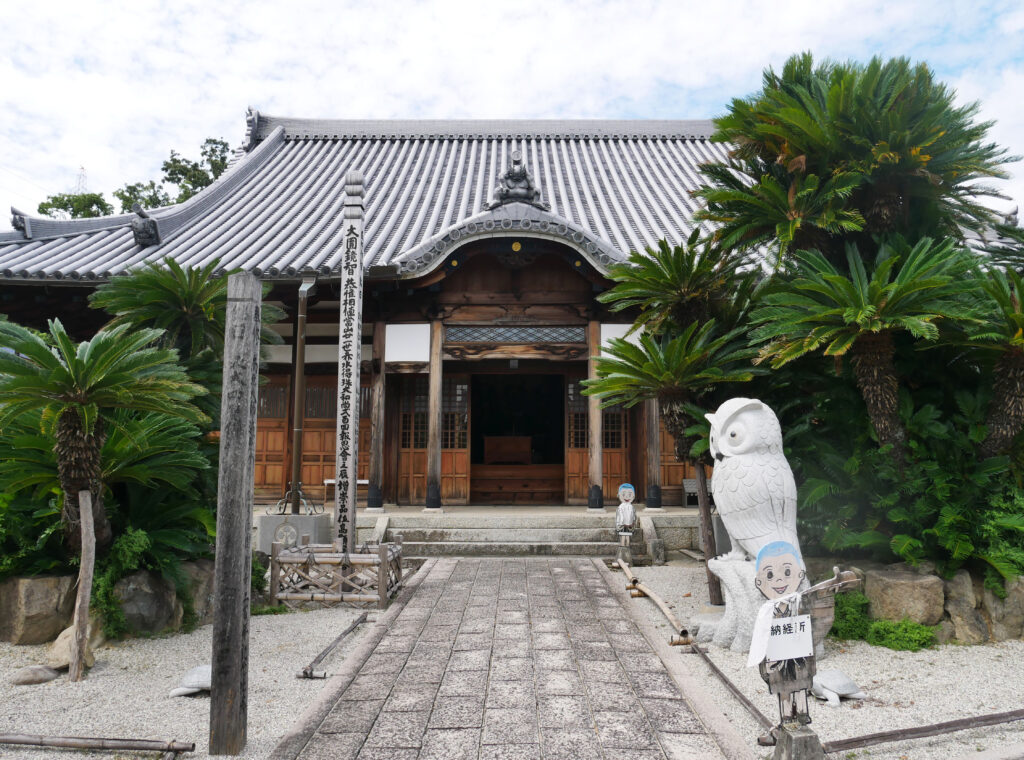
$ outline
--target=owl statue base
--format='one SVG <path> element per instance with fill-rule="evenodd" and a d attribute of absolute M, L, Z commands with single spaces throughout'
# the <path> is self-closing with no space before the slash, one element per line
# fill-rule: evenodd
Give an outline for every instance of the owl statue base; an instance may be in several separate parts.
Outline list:
<path fill-rule="evenodd" d="M 717 646 L 744 653 L 749 650 L 754 623 L 759 609 L 764 599 L 755 586 L 755 563 L 733 554 L 710 559 L 707 564 L 709 569 L 721 582 L 725 604 L 725 610 L 720 620 L 715 623 L 707 622 L 701 625 L 696 638 L 699 643 L 712 643 Z"/>

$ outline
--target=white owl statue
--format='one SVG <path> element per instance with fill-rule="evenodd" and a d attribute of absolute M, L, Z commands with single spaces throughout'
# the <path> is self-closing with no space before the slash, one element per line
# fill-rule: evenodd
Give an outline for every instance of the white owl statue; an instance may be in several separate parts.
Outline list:
<path fill-rule="evenodd" d="M 732 543 L 732 552 L 708 560 L 708 569 L 721 580 L 726 607 L 720 618 L 698 623 L 697 640 L 745 652 L 749 649 L 756 614 L 764 599 L 756 588 L 754 560 L 763 546 L 776 541 L 784 541 L 799 549 L 796 527 L 796 488 L 793 474 L 783 453 L 781 427 L 773 411 L 761 401 L 747 398 L 734 398 L 725 402 L 712 414 L 705 415 L 710 422 L 710 452 L 715 460 L 711 484 L 714 501 Z"/>
<path fill-rule="evenodd" d="M 723 403 L 714 414 L 705 415 L 711 424 L 710 437 L 710 453 L 715 459 L 712 481 L 712 493 L 716 507 L 733 544 L 733 549 L 726 558 L 756 557 L 762 547 L 774 541 L 786 541 L 799 549 L 796 527 L 796 509 L 797 491 L 792 471 L 783 453 L 781 427 L 772 409 L 757 399 L 734 398 Z"/>

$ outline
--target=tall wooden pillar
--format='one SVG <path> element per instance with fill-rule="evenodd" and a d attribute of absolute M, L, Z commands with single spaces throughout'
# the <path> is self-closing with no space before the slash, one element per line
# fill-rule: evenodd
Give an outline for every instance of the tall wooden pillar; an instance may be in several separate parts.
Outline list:
<path fill-rule="evenodd" d="M 596 396 L 588 396 L 589 463 L 588 509 L 603 510 L 603 456 L 602 411 L 600 407 L 600 399 Z M 588 324 L 588 348 L 589 352 L 588 369 L 588 379 L 596 379 L 596 360 L 600 353 L 601 341 L 600 323 L 592 319 Z"/>
<path fill-rule="evenodd" d="M 260 316 L 262 289 L 256 277 L 247 272 L 229 276 L 228 285 L 224 353 L 224 373 L 221 407 L 221 439 L 218 482 L 214 592 L 214 614 L 212 645 L 209 750 L 210 755 L 239 755 L 245 749 L 247 734 L 247 715 L 252 518 L 258 388 Z"/>
<path fill-rule="evenodd" d="M 662 509 L 661 478 L 660 421 L 659 407 L 657 399 L 649 399 L 644 403 L 645 425 L 646 489 L 645 509 Z"/>
<path fill-rule="evenodd" d="M 384 459 L 383 454 L 385 434 L 385 345 L 386 323 L 378 321 L 374 324 L 373 333 L 372 355 L 371 426 L 371 439 L 369 457 L 367 511 L 383 510 L 383 481 Z"/>
<path fill-rule="evenodd" d="M 428 404 L 428 439 L 427 462 L 426 509 L 438 509 L 442 507 L 440 486 L 441 480 L 441 424 L 442 358 L 443 326 L 440 320 L 431 321 L 429 367 Z"/>

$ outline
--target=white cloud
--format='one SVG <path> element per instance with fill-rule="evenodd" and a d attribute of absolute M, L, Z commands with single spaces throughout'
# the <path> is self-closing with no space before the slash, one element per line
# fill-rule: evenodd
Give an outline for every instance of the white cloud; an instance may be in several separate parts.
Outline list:
<path fill-rule="evenodd" d="M 320 0 L 297 3 L 227 0 L 216 3 L 61 0 L 24 6 L 0 28 L 0 174 L 0 209 L 13 204 L 30 212 L 46 194 L 73 189 L 80 165 L 86 168 L 90 189 L 107 193 L 127 182 L 155 178 L 170 149 L 194 156 L 205 136 L 224 137 L 235 146 L 244 132 L 243 111 L 248 104 L 272 114 L 350 118 L 471 117 L 707 117 L 722 113 L 730 97 L 747 95 L 758 87 L 762 70 L 803 49 L 839 59 L 903 54 L 926 60 L 967 98 L 982 98 L 986 116 L 1000 121 L 992 135 L 1015 152 L 1024 152 L 1024 112 L 1018 95 L 1024 72 L 1020 57 L 1024 16 L 1012 3 L 798 1 L 769 4 L 752 0 L 713 3 L 645 0 L 525 0 L 512 4 L 449 0 L 378 3 Z M 1010 186 L 1015 197 L 1024 198 L 1024 180 Z"/>

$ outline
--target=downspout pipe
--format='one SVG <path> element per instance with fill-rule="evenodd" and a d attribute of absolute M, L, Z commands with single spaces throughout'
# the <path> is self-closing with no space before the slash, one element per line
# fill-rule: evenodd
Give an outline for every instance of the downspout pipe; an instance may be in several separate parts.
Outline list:
<path fill-rule="evenodd" d="M 295 335 L 295 364 L 293 370 L 293 416 L 291 478 L 289 492 L 292 514 L 300 514 L 300 505 L 302 498 L 301 468 L 302 456 L 302 440 L 305 404 L 305 358 L 307 311 L 309 296 L 315 291 L 316 276 L 304 277 L 298 291 L 297 321 Z"/>

